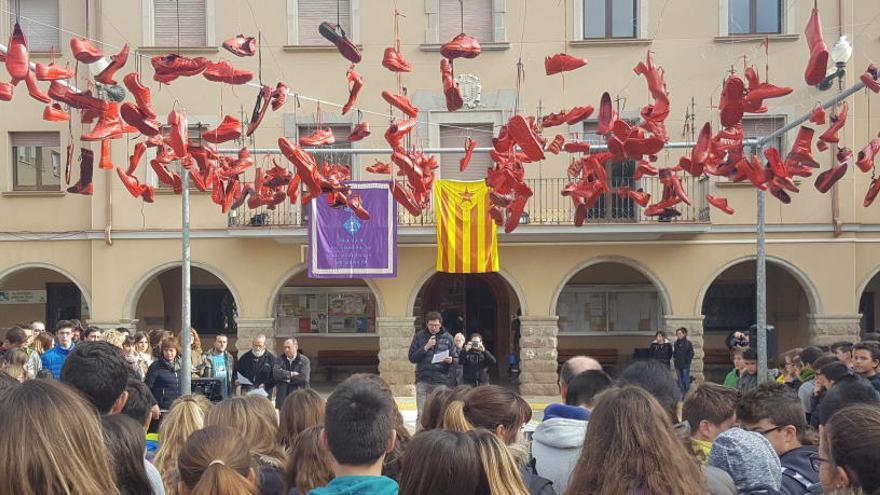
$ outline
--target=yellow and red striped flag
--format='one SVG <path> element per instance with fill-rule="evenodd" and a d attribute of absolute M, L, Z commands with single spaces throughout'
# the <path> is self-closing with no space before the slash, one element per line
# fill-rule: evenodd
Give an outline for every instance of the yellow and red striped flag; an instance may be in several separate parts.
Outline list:
<path fill-rule="evenodd" d="M 434 204 L 437 234 L 437 271 L 449 273 L 475 273 L 498 272 L 499 262 L 497 244 L 497 229 L 489 214 L 489 188 L 483 181 L 475 182 L 464 182 L 440 179 L 433 183 Z"/>

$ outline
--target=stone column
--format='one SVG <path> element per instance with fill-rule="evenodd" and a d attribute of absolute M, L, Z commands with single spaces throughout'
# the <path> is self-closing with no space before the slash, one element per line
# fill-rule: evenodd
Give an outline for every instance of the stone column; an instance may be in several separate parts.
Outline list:
<path fill-rule="evenodd" d="M 276 355 L 278 346 L 276 341 L 275 318 L 236 318 L 237 331 L 235 347 L 238 351 L 239 356 L 250 349 L 253 338 L 260 334 L 266 335 L 266 346 L 269 351 Z M 232 347 L 231 342 L 229 347 Z"/>
<path fill-rule="evenodd" d="M 387 382 L 396 397 L 415 397 L 415 365 L 409 362 L 408 355 L 409 348 L 415 331 L 414 322 L 416 317 L 410 316 L 403 317 L 377 317 L 376 325 L 379 338 L 379 374 Z"/>
<path fill-rule="evenodd" d="M 813 345 L 829 345 L 835 342 L 840 341 L 858 342 L 860 339 L 861 328 L 860 326 L 861 316 L 857 314 L 851 315 L 808 314 L 810 343 Z"/>
<path fill-rule="evenodd" d="M 558 395 L 559 391 L 558 386 L 557 338 L 558 330 L 558 315 L 548 316 L 520 316 L 520 366 L 521 370 L 520 379 L 520 393 L 524 395 Z"/>
<path fill-rule="evenodd" d="M 691 376 L 696 383 L 701 383 L 704 379 L 704 355 L 705 357 L 704 342 L 703 315 L 690 315 L 686 316 L 664 315 L 664 327 L 667 337 L 670 341 L 674 342 L 675 338 L 675 331 L 679 328 L 683 327 L 687 329 L 688 333 L 688 338 L 692 343 L 694 350 L 694 357 L 691 367 Z"/>

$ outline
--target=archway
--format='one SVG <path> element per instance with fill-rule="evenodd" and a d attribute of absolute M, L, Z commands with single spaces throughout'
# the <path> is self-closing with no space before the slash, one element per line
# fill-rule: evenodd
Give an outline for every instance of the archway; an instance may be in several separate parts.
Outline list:
<path fill-rule="evenodd" d="M 517 317 L 522 314 L 521 302 L 512 284 L 500 273 L 472 274 L 453 274 L 437 272 L 430 276 L 422 285 L 413 302 L 412 313 L 416 317 L 415 324 L 417 329 L 424 328 L 423 315 L 430 311 L 439 311 L 443 317 L 444 328 L 453 335 L 460 332 L 467 338 L 474 333 L 478 333 L 482 336 L 485 347 L 496 356 L 498 362 L 495 368 L 490 370 L 490 376 L 494 381 L 506 378 L 507 363 L 508 356 L 519 354 L 519 322 Z"/>
<path fill-rule="evenodd" d="M 862 334 L 878 332 L 880 311 L 880 269 L 874 271 L 871 275 L 862 285 L 857 295 L 859 303 L 858 312 L 861 315 L 860 328 Z"/>
<path fill-rule="evenodd" d="M 558 351 L 560 363 L 573 355 L 584 354 L 596 357 L 606 367 L 613 368 L 628 360 L 630 355 L 639 357 L 642 349 L 647 348 L 655 333 L 664 328 L 663 316 L 669 313 L 668 298 L 664 287 L 655 276 L 636 263 L 628 260 L 609 259 L 605 260 L 593 260 L 569 276 L 558 292 L 555 301 L 555 314 L 559 317 Z"/>
<path fill-rule="evenodd" d="M 74 319 L 85 320 L 89 319 L 89 295 L 72 275 L 57 267 L 46 264 L 28 264 L 14 267 L 0 274 L 0 328 L 8 328 L 17 323 L 37 320 L 44 321 L 47 329 L 53 330 L 59 320 Z"/>

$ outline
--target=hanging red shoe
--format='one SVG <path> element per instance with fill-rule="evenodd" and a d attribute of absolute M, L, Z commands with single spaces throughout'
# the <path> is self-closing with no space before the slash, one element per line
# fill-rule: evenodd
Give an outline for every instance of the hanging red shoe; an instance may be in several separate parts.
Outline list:
<path fill-rule="evenodd" d="M 242 124 L 238 119 L 230 115 L 226 115 L 221 123 L 215 128 L 202 133 L 202 138 L 206 141 L 210 143 L 218 144 L 241 138 L 242 130 Z"/>
<path fill-rule="evenodd" d="M 411 64 L 405 60 L 398 48 L 393 47 L 389 47 L 385 49 L 382 62 L 382 66 L 393 72 L 411 72 L 412 68 Z"/>
<path fill-rule="evenodd" d="M 187 155 L 188 137 L 188 124 L 185 112 L 173 109 L 168 115 L 167 119 L 167 123 L 170 128 L 166 141 L 177 157 L 181 158 Z"/>
<path fill-rule="evenodd" d="M 21 29 L 20 25 L 16 22 L 13 27 L 13 31 L 10 36 L 5 57 L 5 66 L 12 79 L 12 83 L 14 86 L 17 82 L 26 78 L 30 71 L 29 62 L 29 54 L 27 44 L 27 40 Z"/>
<path fill-rule="evenodd" d="M 365 220 L 369 220 L 370 218 L 369 212 L 363 207 L 361 196 L 357 193 L 354 193 L 349 196 L 348 201 L 348 205 L 359 219 Z"/>
<path fill-rule="evenodd" d="M 89 40 L 82 38 L 77 38 L 75 37 L 70 39 L 70 45 L 72 53 L 75 59 L 85 64 L 91 64 L 105 57 L 104 56 L 103 52 L 95 47 Z"/>
<path fill-rule="evenodd" d="M 880 79 L 880 70 L 874 64 L 870 64 L 864 73 L 860 76 L 860 80 L 864 83 L 867 88 L 876 93 L 880 93 L 880 81 L 877 80 Z"/>
<path fill-rule="evenodd" d="M 563 150 L 569 153 L 585 153 L 589 152 L 590 148 L 590 143 L 583 141 L 567 141 L 563 146 Z"/>
<path fill-rule="evenodd" d="M 444 94 L 448 111 L 456 111 L 463 107 L 463 99 L 459 83 L 453 77 L 451 64 L 448 59 L 442 58 L 440 64 Z"/>
<path fill-rule="evenodd" d="M 161 124 L 157 121 L 144 114 L 141 108 L 129 102 L 124 102 L 119 111 L 121 117 L 123 121 L 137 129 L 137 131 L 146 136 L 155 136 L 160 134 L 161 128 Z"/>
<path fill-rule="evenodd" d="M 557 126 L 564 124 L 566 121 L 566 114 L 565 110 L 561 110 L 560 112 L 548 114 L 542 117 L 541 125 L 544 129 Z"/>
<path fill-rule="evenodd" d="M 591 105 L 584 106 L 577 106 L 572 108 L 566 113 L 564 118 L 566 123 L 570 125 L 574 125 L 586 119 L 593 113 L 594 109 Z"/>
<path fill-rule="evenodd" d="M 255 37 L 246 37 L 240 34 L 223 42 L 222 46 L 227 50 L 233 54 L 240 57 L 252 56 L 256 53 L 257 43 Z"/>
<path fill-rule="evenodd" d="M 167 84 L 175 80 L 179 77 L 191 77 L 201 74 L 211 62 L 207 58 L 203 57 L 188 58 L 173 53 L 163 56 L 155 56 L 150 59 L 154 70 L 154 80 Z"/>
<path fill-rule="evenodd" d="M 463 58 L 472 59 L 481 54 L 481 47 L 478 41 L 474 38 L 464 33 L 460 33 L 451 40 L 441 46 L 440 52 L 443 57 L 452 61 L 458 58 Z"/>
<path fill-rule="evenodd" d="M 316 128 L 310 135 L 299 137 L 299 142 L 300 146 L 322 146 L 332 144 L 336 141 L 331 128 Z"/>
<path fill-rule="evenodd" d="M 373 174 L 391 174 L 391 168 L 389 164 L 384 163 L 377 160 L 374 164 L 367 167 L 366 168 L 367 171 Z"/>
<path fill-rule="evenodd" d="M 150 163 L 152 168 L 156 174 L 159 181 L 164 184 L 171 186 L 174 192 L 178 195 L 182 190 L 182 182 L 178 173 L 168 170 L 166 166 L 156 159 L 152 159 Z"/>
<path fill-rule="evenodd" d="M 133 72 L 124 76 L 123 81 L 125 86 L 135 99 L 137 106 L 146 117 L 150 119 L 158 118 L 152 108 L 151 93 L 150 89 L 143 85 L 140 80 L 139 76 L 137 72 Z"/>
<path fill-rule="evenodd" d="M 516 199 L 507 207 L 507 216 L 504 225 L 505 233 L 510 233 L 516 229 L 520 223 L 525 206 L 530 198 L 533 196 L 533 192 L 529 186 L 521 182 L 515 186 Z"/>
<path fill-rule="evenodd" d="M 824 40 L 818 9 L 813 7 L 811 15 L 805 28 L 805 36 L 810 54 L 804 77 L 805 81 L 808 86 L 815 86 L 821 82 L 825 77 L 827 72 L 829 53 Z"/>
<path fill-rule="evenodd" d="M 362 59 L 361 53 L 357 47 L 347 36 L 341 26 L 325 21 L 320 24 L 318 30 L 321 35 L 336 46 L 339 53 L 346 59 L 355 64 L 360 63 Z"/>
<path fill-rule="evenodd" d="M 120 116 L 118 103 L 114 102 L 106 102 L 106 108 L 100 115 L 99 121 L 94 127 L 91 132 L 84 134 L 80 137 L 84 141 L 103 141 L 107 139 L 115 139 L 121 137 L 125 131 Z"/>
<path fill-rule="evenodd" d="M 313 193 L 316 191 L 320 193 L 320 186 L 317 175 L 317 166 L 313 157 L 298 146 L 293 144 L 285 136 L 278 138 L 279 148 L 282 154 L 286 158 L 293 164 L 297 171 L 297 176 L 301 178 L 303 184 Z"/>
<path fill-rule="evenodd" d="M 0 82 L 0 101 L 11 101 L 13 97 L 13 90 L 14 88 L 12 84 L 3 82 Z"/>
<path fill-rule="evenodd" d="M 789 164 L 795 164 L 803 166 L 808 166 L 814 168 L 819 168 L 819 164 L 812 156 L 811 150 L 814 133 L 814 129 L 801 125 L 794 143 L 790 151 L 785 160 L 785 166 L 789 168 Z"/>
<path fill-rule="evenodd" d="M 116 171 L 123 185 L 128 192 L 133 197 L 137 198 L 141 196 L 142 192 L 141 184 L 137 178 L 131 175 L 125 173 L 120 167 L 116 167 Z"/>
<path fill-rule="evenodd" d="M 818 175 L 815 184 L 816 189 L 821 193 L 825 193 L 839 180 L 845 175 L 848 167 L 847 163 L 845 163 L 841 166 L 837 166 L 825 171 Z"/>
<path fill-rule="evenodd" d="M 661 169 L 659 172 L 659 180 L 662 184 L 671 186 L 678 200 L 688 205 L 692 205 L 691 201 L 685 192 L 681 183 L 680 177 L 669 169 Z"/>
<path fill-rule="evenodd" d="M 365 121 L 362 121 L 355 125 L 355 126 L 349 135 L 347 139 L 350 142 L 356 142 L 361 140 L 365 138 L 371 134 L 369 123 Z"/>
<path fill-rule="evenodd" d="M 36 79 L 34 73 L 29 71 L 24 79 L 28 90 L 29 95 L 36 100 L 43 103 L 47 104 L 51 103 L 52 99 L 38 87 Z"/>
<path fill-rule="evenodd" d="M 54 103 L 45 107 L 43 113 L 43 120 L 54 122 L 59 122 L 66 121 L 70 120 L 70 114 L 63 109 L 58 103 Z"/>
<path fill-rule="evenodd" d="M 342 109 L 342 115 L 345 115 L 355 104 L 360 91 L 363 85 L 363 78 L 354 68 L 354 64 L 347 70 L 346 77 L 349 83 L 349 97 Z"/>
<path fill-rule="evenodd" d="M 724 127 L 731 127 L 741 122 L 744 111 L 743 100 L 745 93 L 745 86 L 742 80 L 738 76 L 731 74 L 726 79 L 723 88 L 719 105 L 721 124 Z"/>
<path fill-rule="evenodd" d="M 257 96 L 254 108 L 245 135 L 246 137 L 250 137 L 259 127 L 267 111 L 271 102 L 272 89 L 268 85 L 263 85 Z"/>
<path fill-rule="evenodd" d="M 637 180 L 645 176 L 656 176 L 659 174 L 659 170 L 650 164 L 650 162 L 643 160 L 637 161 L 637 166 L 633 177 Z"/>
<path fill-rule="evenodd" d="M 422 212 L 421 206 L 415 199 L 412 191 L 408 184 L 403 183 L 399 183 L 395 180 L 392 180 L 389 185 L 393 198 L 413 216 L 420 216 Z"/>
<path fill-rule="evenodd" d="M 840 142 L 837 134 L 841 128 L 842 129 L 846 122 L 848 114 L 848 103 L 844 102 L 840 112 L 835 116 L 831 116 L 830 121 L 830 126 L 819 138 L 820 141 L 828 144 Z"/>
<path fill-rule="evenodd" d="M 791 204 L 791 196 L 783 190 L 775 186 L 770 186 L 769 191 L 771 195 L 778 199 L 778 200 L 784 204 Z"/>
<path fill-rule="evenodd" d="M 62 67 L 51 63 L 47 65 L 38 62 L 35 69 L 36 79 L 40 81 L 45 81 L 66 80 L 76 75 L 74 69 L 68 66 Z"/>
<path fill-rule="evenodd" d="M 586 59 L 569 55 L 566 53 L 560 53 L 546 57 L 544 63 L 546 76 L 548 76 L 563 72 L 572 71 L 584 66 L 589 62 Z"/>
<path fill-rule="evenodd" d="M 509 121 L 507 125 L 508 132 L 515 143 L 518 144 L 530 161 L 539 161 L 545 158 L 543 147 L 539 141 L 535 132 L 523 116 L 519 115 L 514 115 Z"/>
<path fill-rule="evenodd" d="M 146 143 L 141 142 L 136 144 L 134 150 L 133 154 L 129 158 L 129 164 L 128 169 L 124 172 L 128 175 L 133 175 L 139 166 L 145 153 L 147 149 Z"/>
<path fill-rule="evenodd" d="M 880 191 L 880 178 L 876 178 L 872 180 L 864 199 L 863 206 L 868 208 L 873 203 L 877 196 Z"/>
<path fill-rule="evenodd" d="M 93 166 L 94 156 L 92 151 L 84 148 L 81 149 L 80 168 L 80 177 L 77 183 L 67 189 L 67 192 L 72 193 L 86 195 L 93 195 L 93 184 L 92 180 L 93 176 Z"/>
<path fill-rule="evenodd" d="M 393 94 L 387 91 L 383 91 L 382 94 L 383 99 L 391 105 L 410 117 L 415 118 L 418 114 L 419 110 L 417 107 L 413 106 L 408 97 L 404 95 Z"/>
<path fill-rule="evenodd" d="M 668 99 L 666 87 L 664 79 L 663 69 L 654 64 L 652 58 L 652 52 L 648 49 L 645 62 L 640 62 L 634 67 L 633 71 L 637 74 L 645 76 L 647 82 L 648 88 L 654 99 Z"/>
<path fill-rule="evenodd" d="M 557 134 L 551 142 L 546 146 L 546 150 L 553 154 L 558 154 L 562 151 L 562 147 L 565 141 L 564 136 Z"/>
<path fill-rule="evenodd" d="M 597 134 L 605 136 L 610 132 L 614 124 L 618 119 L 617 112 L 613 110 L 612 101 L 609 92 L 604 92 L 601 97 L 598 117 L 597 122 Z"/>
<path fill-rule="evenodd" d="M 824 125 L 826 122 L 826 115 L 825 111 L 821 105 L 821 103 L 817 103 L 816 107 L 815 107 L 810 116 L 810 122 L 819 125 Z"/>
<path fill-rule="evenodd" d="M 385 138 L 393 150 L 397 150 L 402 148 L 402 144 L 405 137 L 412 132 L 415 127 L 417 122 L 415 118 L 410 119 L 393 123 L 389 126 L 384 135 Z"/>
<path fill-rule="evenodd" d="M 285 103 L 290 90 L 289 86 L 283 82 L 278 82 L 276 86 L 271 95 L 271 106 L 273 111 L 279 110 Z"/>
<path fill-rule="evenodd" d="M 880 153 L 880 138 L 874 138 L 861 150 L 858 152 L 856 165 L 864 172 L 868 172 L 873 168 L 875 159 Z"/>
<path fill-rule="evenodd" d="M 465 154 L 460 160 L 460 172 L 464 172 L 468 166 L 472 157 L 477 144 L 474 140 L 469 137 L 465 137 Z"/>
<path fill-rule="evenodd" d="M 108 66 L 104 68 L 104 70 L 95 77 L 95 81 L 108 85 L 116 85 L 117 83 L 113 78 L 116 72 L 122 69 L 125 65 L 127 61 L 129 53 L 129 46 L 126 42 L 119 53 L 111 57 L 111 60 Z"/>
<path fill-rule="evenodd" d="M 748 90 L 744 98 L 744 102 L 747 107 L 751 105 L 754 108 L 761 107 L 763 100 L 768 99 L 781 97 L 790 94 L 794 88 L 786 87 L 779 87 L 766 82 L 760 82 L 758 74 L 754 67 L 750 65 L 745 72 L 745 76 L 748 82 Z M 758 114 L 764 112 L 754 112 Z"/>
<path fill-rule="evenodd" d="M 709 203 L 711 205 L 725 213 L 732 216 L 735 212 L 735 210 L 729 206 L 727 198 L 721 197 L 716 197 L 710 194 L 706 194 L 706 199 Z"/>
<path fill-rule="evenodd" d="M 235 69 L 228 61 L 220 61 L 215 63 L 209 63 L 202 73 L 203 77 L 210 81 L 236 85 L 246 84 L 252 80 L 254 76 L 252 71 Z"/>

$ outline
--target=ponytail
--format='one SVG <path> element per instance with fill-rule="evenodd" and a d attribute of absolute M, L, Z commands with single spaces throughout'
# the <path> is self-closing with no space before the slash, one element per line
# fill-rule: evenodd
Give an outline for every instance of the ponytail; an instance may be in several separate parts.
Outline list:
<path fill-rule="evenodd" d="M 190 493 L 190 495 L 258 495 L 258 490 L 254 482 L 233 469 L 227 466 L 222 461 L 213 461 L 203 472 L 201 477 Z M 248 475 L 254 474 L 252 468 Z"/>
<path fill-rule="evenodd" d="M 190 489 L 190 495 L 258 495 L 257 484 L 253 481 L 254 475 L 248 442 L 235 430 L 228 427 L 209 426 L 193 433 L 187 441 L 178 458 L 178 471 L 180 482 Z"/>
<path fill-rule="evenodd" d="M 476 429 L 468 420 L 465 413 L 465 402 L 461 400 L 455 400 L 449 404 L 444 414 L 442 424 L 442 429 L 461 432 L 466 432 Z"/>

